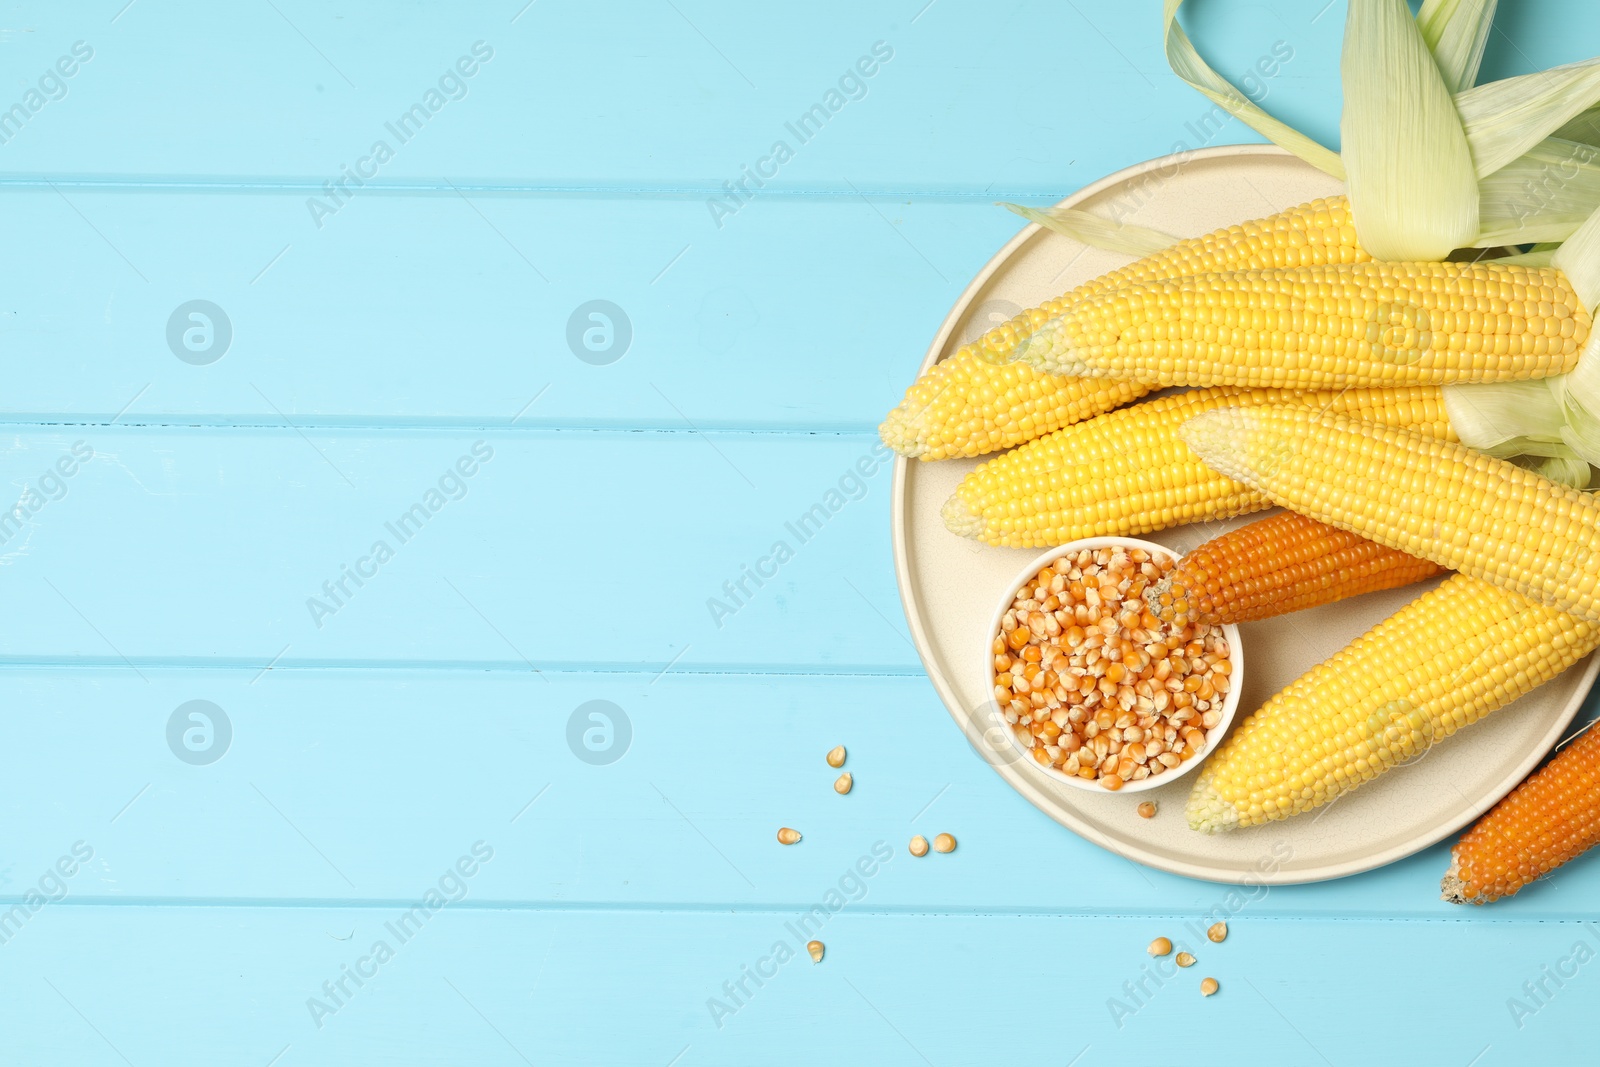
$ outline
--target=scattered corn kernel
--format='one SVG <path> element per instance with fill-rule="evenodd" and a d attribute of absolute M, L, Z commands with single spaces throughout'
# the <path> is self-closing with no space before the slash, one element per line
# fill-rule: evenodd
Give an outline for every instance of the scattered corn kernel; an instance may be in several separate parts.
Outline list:
<path fill-rule="evenodd" d="M 940 833 L 934 839 L 932 845 L 933 849 L 940 853 L 949 853 L 955 850 L 956 846 L 956 840 L 950 833 Z"/>
<path fill-rule="evenodd" d="M 823 958 L 825 950 L 824 944 L 818 940 L 813 940 L 808 942 L 806 947 L 808 952 L 814 963 L 820 963 Z"/>
<path fill-rule="evenodd" d="M 1207 936 L 1210 941 L 1214 943 L 1220 943 L 1224 941 L 1228 934 L 1228 929 L 1225 922 L 1218 922 L 1209 927 L 1207 932 Z"/>
<path fill-rule="evenodd" d="M 791 828 L 783 827 L 777 833 L 777 839 L 781 845 L 791 845 L 799 842 L 803 838 L 800 832 Z"/>
<path fill-rule="evenodd" d="M 1202 980 L 1200 987 L 1203 996 L 1210 996 L 1216 993 L 1219 989 L 1219 984 L 1215 978 L 1207 977 Z"/>
<path fill-rule="evenodd" d="M 1151 801 L 1144 801 L 1138 805 L 1136 810 L 1139 817 L 1146 819 L 1152 819 L 1157 813 L 1157 806 L 1155 802 Z"/>
<path fill-rule="evenodd" d="M 1173 945 L 1169 938 L 1163 936 L 1155 939 L 1150 943 L 1147 950 L 1149 955 L 1159 957 L 1168 955 L 1172 951 Z"/>
<path fill-rule="evenodd" d="M 1179 967 L 1186 968 L 1193 965 L 1196 961 L 1195 957 L 1191 954 L 1187 952 L 1179 952 L 1175 958 L 1175 961 Z"/>
<path fill-rule="evenodd" d="M 928 854 L 929 848 L 929 842 L 923 835 L 916 835 L 910 841 L 909 846 L 909 850 L 912 855 L 916 857 L 922 857 Z"/>
<path fill-rule="evenodd" d="M 853 784 L 853 778 L 851 773 L 847 772 L 839 776 L 835 782 L 833 787 L 835 791 L 841 795 L 847 794 L 851 791 Z"/>
<path fill-rule="evenodd" d="M 846 750 L 844 746 L 838 745 L 827 753 L 826 760 L 829 766 L 835 768 L 839 768 L 845 763 L 846 757 Z"/>

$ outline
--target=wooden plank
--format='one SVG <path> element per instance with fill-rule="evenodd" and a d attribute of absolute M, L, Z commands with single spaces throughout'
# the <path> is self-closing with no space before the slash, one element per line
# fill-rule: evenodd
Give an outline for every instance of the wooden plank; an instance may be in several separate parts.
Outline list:
<path fill-rule="evenodd" d="M 678 192 L 693 199 L 709 226 L 704 201 L 786 142 L 793 152 L 758 195 L 796 188 L 849 192 L 851 184 L 942 190 L 986 198 L 996 193 L 1050 195 L 1185 142 L 1254 139 L 1242 125 L 1201 122 L 1213 108 L 1169 72 L 1160 51 L 1159 5 L 1145 3 L 1066 10 L 1037 0 L 995 14 L 952 5 L 821 3 L 802 19 L 783 9 L 733 8 L 700 0 L 629 8 L 626 17 L 585 5 L 417 5 L 397 10 L 376 0 L 353 0 L 333 10 L 300 0 L 202 14 L 103 0 L 90 9 L 30 10 L 29 31 L 6 41 L 17 79 L 5 102 L 34 103 L 24 94 L 81 40 L 94 56 L 60 84 L 50 82 L 4 148 L 8 171 L 24 176 L 195 182 L 295 182 L 303 198 L 388 143 L 392 158 L 361 165 L 369 185 L 457 182 Z M 1218 69 L 1240 79 L 1280 41 L 1294 52 L 1264 83 L 1276 97 L 1319 89 L 1337 77 L 1337 13 L 1314 24 L 1320 0 L 1208 10 L 1203 44 Z M 1521 41 L 1544 65 L 1564 59 L 1567 34 Z M 1337 138 L 1325 108 L 1299 107 L 1315 135 Z M 1049 61 L 1028 61 L 1027 37 L 1041 31 L 1049 40 Z M 407 128 L 396 125 L 418 103 L 427 109 Z M 450 77 L 462 57 L 471 77 Z"/>
<path fill-rule="evenodd" d="M 514 427 L 420 433 L 346 430 L 130 430 L 86 428 L 13 431 L 0 470 L 32 515 L 5 528 L 3 585 L 13 608 L 0 622 L 0 648 L 12 660 L 249 664 L 452 663 L 530 669 L 597 664 L 645 668 L 916 670 L 898 609 L 885 515 L 892 473 L 874 436 L 520 431 Z"/>
<path fill-rule="evenodd" d="M 970 751 L 921 678 L 606 673 L 566 674 L 428 670 L 153 670 L 10 669 L 0 675 L 9 739 L 0 758 L 0 817 L 9 828 L 0 857 L 0 897 L 12 905 L 62 851 L 81 839 L 104 863 L 71 885 L 74 900 L 307 903 L 400 901 L 462 840 L 486 839 L 501 853 L 474 893 L 487 907 L 793 909 L 879 843 L 893 856 L 873 885 L 872 907 L 883 911 L 1028 914 L 1052 921 L 1090 914 L 1136 914 L 1204 927 L 1206 918 L 1314 915 L 1480 919 L 1587 917 L 1600 886 L 1600 856 L 1579 862 L 1517 899 L 1483 910 L 1457 909 L 1438 901 L 1438 880 L 1448 863 L 1446 845 L 1360 878 L 1309 886 L 1235 889 L 1148 870 L 1076 837 L 1029 806 Z M 914 860 L 905 849 L 911 834 L 955 833 L 957 853 Z M 822 754 L 842 742 L 856 787 L 840 798 Z M 783 824 L 803 831 L 801 844 L 784 849 L 773 838 Z M 212 728 L 183 709 L 196 700 L 213 703 Z M 1271 827 L 1254 835 L 1269 854 L 1281 835 Z M 190 749 L 169 728 L 174 718 L 193 734 Z"/>
<path fill-rule="evenodd" d="M 440 854 L 406 908 L 153 908 L 50 905 L 0 949 L 9 993 L 0 1006 L 0 1048 L 9 1062 L 122 1065 L 179 1062 L 283 1064 L 809 1064 L 834 1061 L 911 1064 L 1043 1062 L 1088 1065 L 1171 1062 L 1177 1046 L 1184 1064 L 1404 1062 L 1506 1064 L 1569 1062 L 1589 1030 L 1587 985 L 1600 935 L 1593 923 L 1473 923 L 1308 920 L 1237 923 L 1225 944 L 1193 946 L 1200 962 L 1187 972 L 1151 961 L 1143 949 L 1165 927 L 1142 918 L 1053 920 L 1008 916 L 886 915 L 872 912 L 875 888 L 817 924 L 828 951 L 820 966 L 801 955 L 781 963 L 775 945 L 796 952 L 795 913 L 601 912 L 562 915 L 472 907 L 477 879 L 460 879 L 466 897 L 407 923 L 405 941 L 391 931 L 473 844 L 465 839 Z M 1203 999 L 1196 989 L 1203 975 L 1216 976 L 1222 991 Z M 1522 986 L 1538 980 L 1548 993 L 1535 1002 Z M 504 861 L 499 849 L 477 878 Z M 359 966 L 362 985 L 344 976 Z"/>
<path fill-rule="evenodd" d="M 730 10 L 691 0 L 656 6 L 311 4 L 298 0 L 208 10 L 107 0 L 89 9 L 25 7 L 1 34 L 16 99 L 81 38 L 96 54 L 0 148 L 16 257 L 6 270 L 4 479 L 35 514 L 3 543 L 0 840 L 0 1061 L 26 1063 L 930 1063 L 1359 1062 L 1562 1063 L 1586 1036 L 1582 969 L 1599 946 L 1592 856 L 1511 903 L 1465 912 L 1433 899 L 1443 848 L 1356 880 L 1248 895 L 1225 946 L 1197 946 L 1222 995 L 1196 997 L 1197 970 L 1136 998 L 1147 942 L 1232 903 L 1225 889 L 1137 869 L 1046 822 L 965 750 L 899 632 L 879 470 L 720 628 L 705 604 L 852 469 L 954 293 L 1016 226 L 989 199 L 1049 200 L 1119 167 L 1182 146 L 1249 138 L 1164 71 L 1155 4 L 969 10 L 953 4 Z M 1296 50 L 1268 86 L 1267 106 L 1331 141 L 1339 6 L 1302 0 L 1210 10 L 1196 40 L 1220 70 L 1236 75 L 1282 39 Z M 497 56 L 319 230 L 307 203 L 480 36 Z M 880 37 L 896 57 L 732 217 L 715 219 L 707 203 Z M 481 438 L 497 453 L 318 628 L 304 601 L 360 557 Z M 1594 49 L 1544 7 L 1504 13 L 1485 69 L 1500 74 L 1582 57 Z M 721 1019 L 709 1006 L 830 890 L 855 899 L 828 918 L 823 966 L 796 959 Z M 308 1007 L 432 889 L 458 896 L 320 1021 Z M 621 304 L 637 330 L 623 360 L 594 367 L 567 347 L 569 316 L 594 298 Z M 185 363 L 166 341 L 172 311 L 196 297 L 221 304 L 238 330 L 225 358 Z M 624 708 L 634 737 L 615 764 L 568 742 L 572 714 L 593 699 Z M 214 764 L 185 748 L 174 711 L 196 699 L 224 708 L 234 736 Z M 957 854 L 914 862 L 899 848 L 923 824 L 960 835 Z M 857 790 L 835 797 L 821 752 L 847 742 Z M 96 457 L 70 476 L 44 477 L 82 440 Z M 856 882 L 845 880 L 881 838 L 893 857 Z M 806 829 L 794 850 L 771 841 L 779 821 Z"/>
<path fill-rule="evenodd" d="M 14 241 L 31 252 L 2 271 L 8 312 L 0 321 L 8 381 L 4 410 L 19 421 L 274 425 L 504 425 L 658 428 L 740 428 L 871 431 L 901 397 L 947 311 L 971 275 L 1021 227 L 1021 220 L 991 204 L 910 203 L 886 198 L 772 202 L 721 233 L 702 225 L 698 206 L 683 201 L 416 196 L 357 201 L 317 230 L 295 198 L 283 196 L 72 192 L 12 191 Z"/>

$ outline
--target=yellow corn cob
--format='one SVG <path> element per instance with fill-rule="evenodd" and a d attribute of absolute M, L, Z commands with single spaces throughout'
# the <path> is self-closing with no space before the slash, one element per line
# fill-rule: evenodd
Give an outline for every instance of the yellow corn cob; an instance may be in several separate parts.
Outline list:
<path fill-rule="evenodd" d="M 976 341 L 961 347 L 954 355 L 969 353 L 989 363 L 1009 361 L 1019 343 L 1041 326 L 1068 310 L 1080 298 L 1128 285 L 1161 278 L 1175 278 L 1215 271 L 1290 268 L 1317 264 L 1366 262 L 1371 259 L 1359 246 L 1345 196 L 1316 200 L 1268 217 L 1220 229 L 1205 235 L 1185 240 L 1127 266 L 1112 271 L 1038 307 L 1023 311 L 1006 323 L 989 330 Z"/>
<path fill-rule="evenodd" d="M 1590 315 L 1560 270 L 1493 263 L 1365 263 L 1276 270 L 1224 272 L 1124 286 L 1077 302 L 1034 334 L 1020 356 L 1036 369 L 1063 375 L 1124 378 L 1164 385 L 1264 387 L 1294 389 L 1517 380 L 1560 374 L 1572 369 L 1591 327 Z"/>
<path fill-rule="evenodd" d="M 1189 522 L 1231 517 L 1270 507 L 1267 497 L 1208 469 L 1178 437 L 1179 427 L 1199 413 L 1220 407 L 1288 402 L 1311 412 L 1331 410 L 1444 437 L 1450 433 L 1439 387 L 1292 394 L 1269 390 L 1212 389 L 1166 396 L 1114 411 L 1057 431 L 983 463 L 965 477 L 942 510 L 945 523 L 955 533 L 1003 547 L 1043 547 L 1097 535 L 1135 535 Z"/>
<path fill-rule="evenodd" d="M 1477 577 L 1592 622 L 1600 622 L 1600 505 L 1592 495 L 1557 484 L 1535 473 L 1452 442 L 1433 439 L 1406 429 L 1361 422 L 1292 405 L 1260 405 L 1251 408 L 1223 407 L 1199 415 L 1182 429 L 1182 439 L 1216 471 L 1245 483 L 1288 508 L 1388 546 Z"/>
<path fill-rule="evenodd" d="M 1150 392 L 1153 387 L 1134 382 L 1060 377 L 1046 374 L 1020 363 L 992 365 L 969 353 L 939 361 L 909 388 L 902 403 L 888 415 L 879 430 L 882 440 L 901 455 L 928 460 L 975 456 L 1007 448 L 1110 410 Z"/>
<path fill-rule="evenodd" d="M 889 413 L 879 432 L 885 443 L 901 454 L 926 460 L 974 456 L 1005 449 L 1116 407 L 1148 392 L 1150 387 L 1129 383 L 1083 382 L 1044 373 L 1022 363 L 1007 363 L 1019 343 L 1081 298 L 1126 284 L 1214 271 L 1363 262 L 1369 257 L 1359 248 L 1345 197 L 1310 202 L 1263 219 L 1250 221 L 1191 238 L 1097 278 L 1035 308 L 1028 309 L 942 360 L 915 382 L 900 405 Z"/>
<path fill-rule="evenodd" d="M 1457 574 L 1286 687 L 1238 725 L 1202 767 L 1186 808 L 1193 829 L 1212 832 L 1251 826 L 1313 810 L 1394 767 L 1418 759 L 1432 745 L 1559 675 L 1600 643 L 1600 627 L 1470 577 Z"/>

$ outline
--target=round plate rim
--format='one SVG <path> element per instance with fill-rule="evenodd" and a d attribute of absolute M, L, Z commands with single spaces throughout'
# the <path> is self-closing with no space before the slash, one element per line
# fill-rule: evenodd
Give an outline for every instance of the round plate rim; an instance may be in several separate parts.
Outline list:
<path fill-rule="evenodd" d="M 1463 813 L 1402 843 L 1360 859 L 1289 871 L 1249 872 L 1253 884 L 1278 885 L 1305 884 L 1346 877 L 1381 867 L 1425 849 L 1471 823 L 1513 789 L 1547 754 L 1576 716 L 1600 672 L 1600 655 L 1591 654 L 1584 663 L 1582 680 L 1548 732 L 1516 768 Z M 908 576 L 907 478 L 911 460 L 897 455 L 893 474 L 891 528 L 898 595 L 919 658 L 942 703 L 976 754 L 983 742 L 970 718 L 957 709 L 961 706 L 935 657 Z M 1211 882 L 1238 884 L 1240 879 L 1216 868 L 1180 860 L 1132 844 L 1113 847 L 1100 840 L 1098 831 L 1008 765 L 985 762 L 1033 806 L 1080 837 L 1124 857 L 1162 871 Z M 1116 171 L 1070 194 L 1055 206 L 1072 207 L 1106 190 L 1151 172 L 1198 161 L 1257 156 L 1292 157 L 1292 153 L 1273 145 L 1222 145 L 1159 157 Z M 936 362 L 977 294 L 1042 227 L 1031 222 L 996 252 L 959 295 L 932 340 L 917 373 L 923 373 Z"/>

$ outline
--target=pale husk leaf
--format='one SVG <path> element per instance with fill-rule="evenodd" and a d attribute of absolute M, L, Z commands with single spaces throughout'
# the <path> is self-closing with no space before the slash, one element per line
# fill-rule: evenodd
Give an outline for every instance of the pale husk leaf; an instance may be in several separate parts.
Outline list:
<path fill-rule="evenodd" d="M 1594 470 L 1590 463 L 1575 455 L 1546 457 L 1532 456 L 1520 457 L 1516 460 L 1517 464 L 1531 470 L 1556 483 L 1580 490 L 1588 489 L 1592 485 Z"/>
<path fill-rule="evenodd" d="M 1361 245 L 1377 259 L 1396 261 L 1443 260 L 1455 249 L 1469 245 L 1478 235 L 1478 186 L 1471 153 L 1451 96 L 1404 0 L 1350 0 L 1341 67 L 1345 105 L 1341 121 L 1342 151 L 1353 218 Z"/>
<path fill-rule="evenodd" d="M 1551 455 L 1571 454 L 1562 443 L 1560 429 L 1564 422 L 1562 403 L 1547 379 L 1509 382 L 1447 385 L 1442 388 L 1445 408 L 1451 427 L 1463 443 L 1487 454 L 1503 458 L 1524 454 Z"/>
<path fill-rule="evenodd" d="M 1003 207 L 1038 225 L 1095 248 L 1141 257 L 1161 251 L 1179 242 L 1182 238 L 1146 227 L 1110 220 L 1081 209 L 1057 207 L 1038 209 L 1011 203 L 1000 203 Z"/>
<path fill-rule="evenodd" d="M 1337 178 L 1345 177 L 1345 167 L 1338 154 L 1267 113 L 1203 61 L 1175 16 L 1184 0 L 1165 0 L 1164 21 L 1164 49 L 1170 68 L 1184 81 L 1268 139 L 1321 170 Z"/>
<path fill-rule="evenodd" d="M 1475 84 L 1498 0 L 1425 0 L 1417 16 L 1417 22 L 1424 40 L 1433 54 L 1447 89 L 1454 94 Z"/>
<path fill-rule="evenodd" d="M 1600 106 L 1593 106 L 1580 114 L 1555 131 L 1554 137 L 1591 145 L 1600 146 Z"/>
<path fill-rule="evenodd" d="M 1600 101 L 1600 58 L 1479 85 L 1456 94 L 1455 104 L 1472 151 L 1474 163 L 1479 177 L 1491 174 L 1512 162 Z"/>
<path fill-rule="evenodd" d="M 1507 166 L 1479 180 L 1480 232 L 1472 244 L 1479 247 L 1567 240 L 1600 205 L 1600 148 L 1583 143 L 1549 137 Z"/>
<path fill-rule="evenodd" d="M 1600 209 L 1596 209 L 1555 252 L 1552 259 L 1553 266 L 1563 271 L 1583 305 L 1592 311 L 1600 306 Z M 1591 336 L 1591 343 L 1585 348 L 1584 357 L 1590 356 L 1596 349 L 1595 338 Z M 1600 405 L 1596 405 L 1595 410 L 1600 411 Z"/>

